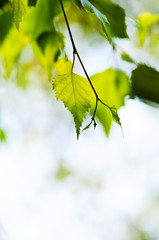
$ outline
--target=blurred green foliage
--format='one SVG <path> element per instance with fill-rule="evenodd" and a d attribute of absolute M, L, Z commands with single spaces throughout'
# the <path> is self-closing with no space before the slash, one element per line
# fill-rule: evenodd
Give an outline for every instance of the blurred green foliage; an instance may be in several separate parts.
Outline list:
<path fill-rule="evenodd" d="M 116 105 L 114 106 L 118 109 L 122 106 L 124 105 L 124 99 L 129 93 L 129 79 L 127 75 L 123 72 L 117 69 L 113 69 L 111 68 L 101 73 L 95 74 L 95 75 L 91 77 L 91 79 L 101 98 L 105 102 L 110 106 Z M 102 125 L 107 136 L 108 135 L 111 127 L 112 121 L 112 115 L 109 109 L 105 108 L 105 106 L 99 103 L 99 105 L 97 109 L 97 117 L 102 124 Z"/>
<path fill-rule="evenodd" d="M 138 65 L 138 67 L 134 70 L 133 70 L 131 78 L 132 82 L 132 93 L 136 96 L 137 96 L 146 100 L 152 101 L 158 103 L 159 103 L 159 72 L 152 68 L 145 65 Z"/>
<path fill-rule="evenodd" d="M 68 177 L 73 174 L 73 172 L 61 162 L 60 162 L 57 170 L 55 174 L 55 178 L 58 180 L 64 180 Z"/>
<path fill-rule="evenodd" d="M 5 77 L 9 78 L 15 69 L 18 73 L 17 84 L 24 87 L 29 82 L 26 78 L 29 76 L 28 71 L 34 71 L 34 63 L 36 67 L 38 62 L 45 70 L 47 78 L 51 81 L 54 74 L 56 62 L 65 55 L 65 36 L 59 30 L 58 25 L 64 22 L 60 1 L 54 0 L 4 0 L 0 2 L 0 61 L 4 68 L 5 72 Z M 122 51 L 121 60 L 133 63 L 137 67 L 132 72 L 130 80 L 124 71 L 112 68 L 107 69 L 103 72 L 94 75 L 91 79 L 101 100 L 110 107 L 106 108 L 99 103 L 96 114 L 97 117 L 103 126 L 106 133 L 108 136 L 111 126 L 113 120 L 120 124 L 120 119 L 116 110 L 124 105 L 125 97 L 131 95 L 138 96 L 139 98 L 159 103 L 159 83 L 158 71 L 151 67 L 147 66 L 142 63 L 136 63 L 128 53 Z M 127 32 L 126 10 L 121 6 L 109 0 L 62 0 L 69 22 L 77 22 L 84 29 L 86 29 L 85 34 L 92 32 L 92 34 L 102 33 L 106 42 L 112 45 L 115 52 L 118 47 L 116 38 L 121 40 L 130 38 Z M 57 78 L 66 83 L 69 80 L 70 85 L 63 89 L 61 94 L 56 97 L 63 101 L 66 107 L 70 110 L 74 117 L 78 137 L 83 120 L 88 109 L 84 108 L 86 103 L 91 94 L 88 85 L 87 79 L 83 80 L 83 78 L 73 73 L 71 67 L 69 74 L 66 78 L 61 76 L 67 67 L 62 62 L 58 72 L 59 76 L 54 78 L 54 84 L 56 92 L 59 87 L 56 81 Z M 153 46 L 153 49 L 159 49 L 159 15 L 148 12 L 142 12 L 136 18 L 136 37 L 138 40 L 138 47 Z M 23 53 L 29 46 L 33 46 L 34 60 L 24 60 Z M 81 80 L 87 82 L 81 90 L 80 86 Z M 88 108 L 94 108 L 95 102 L 93 101 Z M 21 74 L 24 81 L 19 79 Z M 70 105 L 70 99 L 75 99 L 72 101 Z M 67 100 L 63 100 L 67 95 Z M 71 95 L 67 94 L 71 91 Z"/>
<path fill-rule="evenodd" d="M 7 138 L 4 130 L 0 128 L 0 142 L 5 142 Z"/>

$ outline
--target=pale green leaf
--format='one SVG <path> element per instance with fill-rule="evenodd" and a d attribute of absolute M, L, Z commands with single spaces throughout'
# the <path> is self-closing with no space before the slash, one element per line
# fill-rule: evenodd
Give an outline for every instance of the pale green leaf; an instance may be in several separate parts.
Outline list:
<path fill-rule="evenodd" d="M 87 79 L 80 76 L 72 72 L 61 75 L 58 75 L 54 78 L 53 83 L 53 89 L 55 90 L 57 101 L 58 99 L 62 101 L 67 109 L 72 113 L 74 120 L 78 139 L 80 132 L 80 130 L 83 121 L 86 116 L 86 114 L 90 109 L 92 105 L 94 102 L 94 97 L 93 92 L 89 84 Z"/>
<path fill-rule="evenodd" d="M 123 72 L 119 70 L 115 69 L 109 69 L 101 73 L 95 74 L 95 75 L 91 77 L 91 79 L 100 98 L 103 102 L 109 106 L 109 108 L 105 106 L 99 102 L 98 105 L 96 116 L 98 118 L 102 125 L 105 131 L 106 135 L 108 135 L 110 130 L 111 126 L 113 120 L 119 124 L 120 125 L 121 125 L 119 115 L 118 117 L 117 111 L 120 107 L 124 105 L 124 102 L 125 96 L 129 94 L 129 79 L 127 75 Z"/>
<path fill-rule="evenodd" d="M 25 15 L 26 15 L 27 11 L 27 7 L 28 1 L 26 0 L 9 0 L 11 4 L 13 9 L 14 19 L 15 24 L 18 30 L 19 30 L 19 27 L 22 20 Z"/>

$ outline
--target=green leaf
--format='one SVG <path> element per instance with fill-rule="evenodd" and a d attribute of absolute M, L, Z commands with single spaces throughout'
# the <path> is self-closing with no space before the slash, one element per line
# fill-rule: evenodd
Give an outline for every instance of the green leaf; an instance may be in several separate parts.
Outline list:
<path fill-rule="evenodd" d="M 59 6 L 60 8 L 59 1 L 51 0 L 38 0 L 38 1 L 35 7 L 31 8 L 29 12 L 22 22 L 22 26 L 21 27 L 23 32 L 31 37 L 31 39 L 37 39 L 40 35 L 41 34 L 45 32 L 49 32 L 53 30 L 54 30 L 53 22 L 53 18 L 60 12 Z"/>
<path fill-rule="evenodd" d="M 125 15 L 125 10 L 118 5 L 113 3 L 109 1 L 98 0 L 94 1 L 95 0 L 88 0 L 104 15 L 105 15 L 109 22 L 109 24 L 106 23 L 105 26 L 106 31 L 110 37 L 127 38 L 128 38 L 127 31 L 126 33 Z"/>
<path fill-rule="evenodd" d="M 71 71 L 72 66 L 72 62 L 68 60 L 65 59 L 65 58 L 61 58 L 58 60 L 59 61 L 55 63 L 54 66 L 57 74 L 61 75 L 63 74 L 70 73 Z"/>
<path fill-rule="evenodd" d="M 45 69 L 49 80 L 51 80 L 52 76 L 52 69 L 54 64 L 56 60 L 56 58 L 60 50 L 64 48 L 64 37 L 61 33 L 54 31 L 50 31 L 52 32 L 46 32 L 41 34 L 37 39 L 37 45 L 35 42 L 33 45 L 33 50 L 41 64 L 43 65 Z"/>
<path fill-rule="evenodd" d="M 74 120 L 77 134 L 77 138 L 79 138 L 80 130 L 83 121 L 86 116 L 86 114 L 90 109 L 95 100 L 93 92 L 87 79 L 80 76 L 74 73 L 69 72 L 69 73 L 58 75 L 53 79 L 53 88 L 55 91 L 57 100 L 61 100 L 64 104 L 67 109 L 72 113 Z"/>
<path fill-rule="evenodd" d="M 12 13 L 9 11 L 4 12 L 0 13 L 0 43 L 3 42 L 3 41 L 7 35 L 12 26 Z"/>
<path fill-rule="evenodd" d="M 125 16 L 125 12 L 123 8 L 122 8 L 118 5 L 108 1 L 99 0 L 93 1 L 95 0 L 74 0 L 75 4 L 79 7 L 81 8 L 81 7 L 86 11 L 92 13 L 94 13 L 96 16 L 101 22 L 103 27 L 103 31 L 105 32 L 106 36 L 109 40 L 113 37 L 123 38 L 127 38 L 128 36 L 126 32 Z"/>
<path fill-rule="evenodd" d="M 113 107 L 110 107 L 110 110 L 112 114 L 113 118 L 114 121 L 121 126 L 120 118 L 118 114 L 117 109 L 115 106 L 111 106 Z"/>
<path fill-rule="evenodd" d="M 0 142 L 5 142 L 6 140 L 6 135 L 3 129 L 0 128 Z"/>
<path fill-rule="evenodd" d="M 81 7 L 87 12 L 94 13 L 97 18 L 101 21 L 103 28 L 104 29 L 105 27 L 106 21 L 108 25 L 109 23 L 105 15 L 104 15 L 99 11 L 87 0 L 81 0 L 81 4 L 80 6 L 78 1 L 75 1 L 76 5 L 81 8 Z"/>
<path fill-rule="evenodd" d="M 109 108 L 108 108 L 99 102 L 96 114 L 97 119 L 98 118 L 102 125 L 105 131 L 106 135 L 108 135 L 110 130 L 111 126 L 113 120 L 119 124 L 120 126 L 121 124 L 120 119 L 117 113 L 117 111 L 120 107 L 124 105 L 124 102 L 125 96 L 129 94 L 129 79 L 127 75 L 123 72 L 119 70 L 115 69 L 107 69 L 106 71 L 96 74 L 95 75 L 91 77 L 92 82 L 94 85 L 99 97 L 103 102 L 109 106 L 113 106 Z"/>
<path fill-rule="evenodd" d="M 133 95 L 140 97 L 142 99 L 148 100 L 154 102 L 159 103 L 159 72 L 153 68 L 150 67 L 145 65 L 140 64 L 135 70 L 133 70 L 131 78 L 132 84 L 132 91 Z"/>
<path fill-rule="evenodd" d="M 25 15 L 26 15 L 27 11 L 27 0 L 9 0 L 13 8 L 14 20 L 16 26 L 19 31 L 19 27 L 22 20 Z"/>

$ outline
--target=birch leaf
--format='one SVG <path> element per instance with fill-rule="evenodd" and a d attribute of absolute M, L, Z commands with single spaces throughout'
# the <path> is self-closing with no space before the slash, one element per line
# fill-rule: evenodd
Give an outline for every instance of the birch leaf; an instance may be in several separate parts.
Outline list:
<path fill-rule="evenodd" d="M 95 99 L 94 100 L 94 95 L 92 90 L 87 79 L 76 74 L 71 72 L 66 74 L 58 75 L 56 76 L 53 81 L 53 88 L 55 91 L 57 100 L 61 100 L 64 104 L 67 109 L 72 113 L 74 119 L 77 135 L 77 139 L 79 138 L 80 130 L 83 121 L 86 116 L 86 114 L 90 109 Z"/>

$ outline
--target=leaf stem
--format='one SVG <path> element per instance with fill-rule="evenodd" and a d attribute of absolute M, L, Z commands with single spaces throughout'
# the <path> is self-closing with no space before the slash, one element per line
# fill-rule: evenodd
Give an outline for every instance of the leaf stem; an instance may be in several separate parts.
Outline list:
<path fill-rule="evenodd" d="M 73 49 L 73 58 L 74 60 L 74 55 L 77 55 L 79 61 L 88 80 L 96 97 L 97 100 L 98 96 L 97 93 L 91 81 L 84 65 L 77 50 L 73 37 L 68 21 L 64 8 L 62 1 L 63 0 L 60 0 L 60 2 L 63 13 L 67 27 L 69 34 Z"/>
<path fill-rule="evenodd" d="M 71 72 L 73 71 L 75 61 L 75 57 L 77 54 L 77 57 L 85 74 L 94 93 L 96 98 L 96 103 L 93 115 L 91 121 L 89 125 L 82 130 L 84 130 L 88 128 L 92 123 L 93 121 L 94 123 L 94 127 L 96 127 L 97 123 L 96 125 L 95 117 L 97 109 L 98 103 L 99 102 L 105 106 L 111 111 L 111 108 L 106 104 L 99 98 L 97 93 L 94 87 L 94 86 L 91 81 L 89 76 L 83 63 L 76 47 L 72 33 L 70 27 L 66 14 L 64 8 L 62 0 L 59 0 L 61 5 L 62 10 L 67 27 L 71 42 L 73 50 L 73 60 Z"/>
<path fill-rule="evenodd" d="M 76 53 L 76 48 L 73 38 L 71 30 L 68 22 L 66 14 L 64 8 L 62 1 L 63 0 L 60 0 L 60 2 L 62 10 L 65 20 L 69 34 L 71 41 L 74 53 L 75 51 Z"/>

